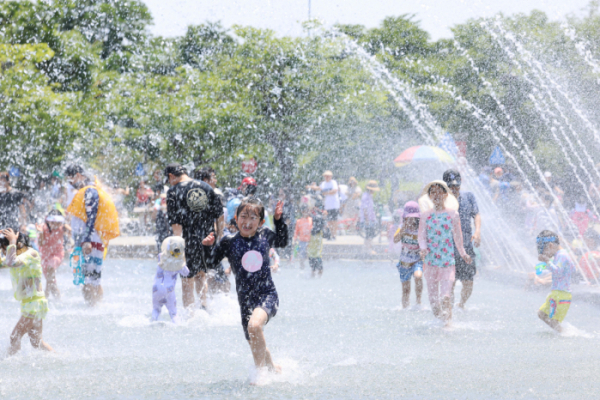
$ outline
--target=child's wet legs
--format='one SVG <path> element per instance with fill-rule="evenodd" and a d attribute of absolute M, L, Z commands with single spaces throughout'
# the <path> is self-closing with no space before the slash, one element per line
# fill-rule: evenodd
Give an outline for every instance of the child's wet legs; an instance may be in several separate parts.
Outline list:
<path fill-rule="evenodd" d="M 458 306 L 464 309 L 466 301 L 470 298 L 473 290 L 473 282 L 472 280 L 470 281 L 463 281 L 462 283 L 463 287 L 461 293 L 461 300 Z"/>
<path fill-rule="evenodd" d="M 419 306 L 421 303 L 422 294 L 423 288 L 423 283 L 422 272 L 418 271 L 414 273 L 415 279 L 415 286 L 416 302 Z M 417 274 L 419 274 L 418 278 Z"/>
<path fill-rule="evenodd" d="M 267 348 L 263 330 L 264 326 L 268 320 L 268 314 L 261 308 L 255 308 L 248 323 L 249 342 L 253 356 L 256 368 L 267 367 L 273 370 L 277 370 L 277 369 L 272 360 L 270 353 Z"/>
<path fill-rule="evenodd" d="M 540 310 L 538 312 L 538 317 L 553 329 L 557 331 L 558 332 L 562 332 L 562 328 L 559 322 L 556 320 L 551 319 L 544 311 Z"/>
<path fill-rule="evenodd" d="M 56 276 L 56 270 L 53 268 L 48 268 L 47 272 L 46 273 L 46 284 L 45 295 L 47 299 L 51 293 L 55 298 L 60 299 L 60 292 L 57 285 Z"/>
<path fill-rule="evenodd" d="M 21 341 L 23 336 L 28 332 L 31 327 L 32 323 L 32 319 L 21 316 L 14 329 L 10 336 L 10 347 L 8 351 L 8 355 L 11 356 L 17 353 L 21 348 Z"/>
<path fill-rule="evenodd" d="M 48 351 L 54 351 L 47 343 L 43 341 L 42 337 L 43 327 L 43 321 L 39 319 L 32 319 L 31 327 L 28 333 L 32 347 L 43 350 Z"/>
<path fill-rule="evenodd" d="M 411 282 L 409 279 L 408 281 L 402 282 L 402 304 L 403 308 L 408 308 L 410 304 L 410 300 Z"/>

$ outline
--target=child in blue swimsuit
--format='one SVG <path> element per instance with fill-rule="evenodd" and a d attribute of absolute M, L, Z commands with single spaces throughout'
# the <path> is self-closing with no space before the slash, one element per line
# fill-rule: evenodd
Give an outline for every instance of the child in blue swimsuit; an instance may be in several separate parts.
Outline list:
<path fill-rule="evenodd" d="M 257 368 L 266 367 L 275 372 L 280 372 L 280 367 L 274 364 L 266 344 L 263 328 L 271 318 L 276 315 L 279 304 L 278 295 L 271 274 L 269 252 L 272 247 L 286 247 L 288 240 L 288 229 L 282 217 L 283 203 L 279 201 L 274 214 L 275 232 L 263 226 L 265 214 L 264 206 L 257 198 L 245 198 L 237 209 L 235 217 L 239 231 L 235 234 L 224 237 L 213 250 L 211 262 L 215 264 L 219 263 L 223 258 L 227 257 L 236 280 L 236 287 L 242 320 L 242 324 L 246 338 L 249 342 L 255 363 Z M 211 246 L 216 239 L 212 233 L 201 242 L 206 246 Z"/>

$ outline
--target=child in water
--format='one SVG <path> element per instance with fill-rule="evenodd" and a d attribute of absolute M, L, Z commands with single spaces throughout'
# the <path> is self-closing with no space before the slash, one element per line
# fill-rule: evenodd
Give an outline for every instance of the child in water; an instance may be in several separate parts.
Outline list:
<path fill-rule="evenodd" d="M 323 273 L 323 263 L 322 259 L 323 243 L 323 235 L 326 224 L 325 217 L 328 212 L 324 209 L 324 205 L 321 194 L 314 194 L 313 196 L 314 203 L 310 211 L 310 215 L 312 222 L 312 224 L 310 240 L 307 247 L 307 255 L 309 260 L 309 264 L 312 270 L 312 277 L 316 276 L 321 277 Z"/>
<path fill-rule="evenodd" d="M 185 260 L 185 242 L 183 238 L 172 236 L 166 238 L 162 243 L 157 270 L 153 287 L 153 302 L 152 321 L 157 321 L 162 309 L 163 305 L 166 307 L 173 323 L 178 323 L 176 301 L 175 286 L 177 281 L 178 275 L 185 277 L 189 276 L 189 270 L 186 265 Z"/>
<path fill-rule="evenodd" d="M 539 257 L 539 261 L 546 263 L 546 267 L 552 274 L 552 281 L 551 292 L 547 297 L 546 301 L 540 308 L 538 312 L 538 317 L 552 328 L 558 332 L 562 331 L 561 323 L 565 318 L 571 304 L 572 296 L 570 292 L 571 277 L 575 269 L 574 264 L 569 255 L 560 245 L 560 241 L 557 234 L 548 230 L 544 230 L 538 235 L 536 240 Z"/>
<path fill-rule="evenodd" d="M 213 250 L 211 260 L 213 264 L 219 263 L 223 258 L 227 257 L 236 279 L 236 289 L 241 313 L 243 330 L 250 345 L 256 368 L 267 367 L 270 371 L 281 372 L 280 367 L 274 364 L 270 353 L 266 345 L 263 329 L 270 319 L 276 315 L 279 304 L 278 295 L 271 274 L 269 255 L 270 247 L 286 247 L 288 240 L 288 229 L 282 217 L 283 209 L 283 204 L 280 200 L 275 208 L 274 219 L 276 233 L 264 226 L 265 210 L 263 204 L 257 198 L 245 198 L 237 209 L 235 217 L 239 231 L 234 235 L 224 236 Z M 211 233 L 201 242 L 206 246 L 211 246 L 215 241 L 215 234 Z"/>
<path fill-rule="evenodd" d="M 427 282 L 429 298 L 433 313 L 438 318 L 442 319 L 449 327 L 452 317 L 451 291 L 455 277 L 455 265 L 454 244 L 465 262 L 470 265 L 472 261 L 464 248 L 460 220 L 458 210 L 459 205 L 457 200 L 452 194 L 444 181 L 433 181 L 425 187 L 423 194 L 419 199 L 419 203 L 421 214 L 418 237 L 421 256 L 424 262 L 424 274 Z"/>
<path fill-rule="evenodd" d="M 57 210 L 53 210 L 46 216 L 44 224 L 35 224 L 39 234 L 38 240 L 43 272 L 46 282 L 45 296 L 49 298 L 50 292 L 55 298 L 60 299 L 60 292 L 57 285 L 56 276 L 56 271 L 64 259 L 64 240 L 65 230 L 68 229 L 65 225 L 65 217 Z"/>
<path fill-rule="evenodd" d="M 298 256 L 300 263 L 300 268 L 304 269 L 307 256 L 307 249 L 310 241 L 313 222 L 309 214 L 308 206 L 303 206 L 300 208 L 301 214 L 301 218 L 296 221 L 295 231 L 294 233 L 293 242 L 298 244 Z"/>
<path fill-rule="evenodd" d="M 395 234 L 393 239 L 394 243 L 401 242 L 402 245 L 400 257 L 397 267 L 400 274 L 400 278 L 402 285 L 402 302 L 403 308 L 408 308 L 410 304 L 411 278 L 414 276 L 415 280 L 415 290 L 417 306 L 421 306 L 421 297 L 423 288 L 422 275 L 423 271 L 419 248 L 418 235 L 420 215 L 418 204 L 414 201 L 410 201 L 405 204 L 402 216 L 402 224 Z"/>
<path fill-rule="evenodd" d="M 0 263 L 0 268 L 10 268 L 10 273 L 15 299 L 21 302 L 21 316 L 10 336 L 10 346 L 8 352 L 9 356 L 16 354 L 21 349 L 21 340 L 25 333 L 29 335 L 31 345 L 35 348 L 50 351 L 54 351 L 42 338 L 43 326 L 42 322 L 48 310 L 48 304 L 42 289 L 42 270 L 40 257 L 38 252 L 29 246 L 29 240 L 27 236 L 16 233 L 11 228 L 0 231 L 0 246 L 5 256 Z"/>

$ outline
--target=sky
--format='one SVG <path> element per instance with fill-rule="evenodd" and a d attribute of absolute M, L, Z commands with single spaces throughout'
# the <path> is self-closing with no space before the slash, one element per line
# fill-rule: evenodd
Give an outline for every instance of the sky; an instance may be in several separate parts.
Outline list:
<path fill-rule="evenodd" d="M 310 0 L 312 18 L 319 18 L 327 27 L 337 23 L 361 24 L 370 27 L 376 26 L 387 16 L 406 14 L 416 14 L 415 20 L 420 21 L 420 26 L 430 33 L 432 39 L 451 37 L 450 27 L 475 17 L 496 15 L 499 11 L 505 14 L 528 13 L 534 9 L 545 11 L 552 19 L 560 19 L 569 14 L 584 15 L 584 10 L 591 0 L 412 0 Z M 206 21 L 221 21 L 224 26 L 229 27 L 234 24 L 247 25 L 275 30 L 280 36 L 289 35 L 296 36 L 304 34 L 300 23 L 308 19 L 308 0 L 143 0 L 148 6 L 154 18 L 154 24 L 150 29 L 153 34 L 168 37 L 183 35 L 188 25 L 199 24 Z"/>

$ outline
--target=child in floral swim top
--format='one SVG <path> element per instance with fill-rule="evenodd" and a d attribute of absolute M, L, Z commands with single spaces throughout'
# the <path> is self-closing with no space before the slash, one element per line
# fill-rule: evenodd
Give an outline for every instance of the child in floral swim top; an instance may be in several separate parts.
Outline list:
<path fill-rule="evenodd" d="M 467 264 L 473 262 L 464 249 L 457 200 L 451 193 L 445 182 L 441 181 L 433 181 L 425 187 L 423 194 L 419 200 L 419 204 L 421 212 L 421 218 L 418 237 L 421 256 L 424 261 L 424 273 L 427 284 L 430 303 L 435 316 L 445 321 L 449 326 L 452 315 L 451 291 L 455 276 L 455 265 L 454 244 Z"/>
<path fill-rule="evenodd" d="M 42 340 L 42 321 L 48 310 L 48 306 L 42 286 L 42 271 L 40 255 L 37 251 L 29 246 L 28 237 L 15 232 L 11 229 L 0 230 L 0 246 L 5 256 L 0 263 L 0 268 L 10 268 L 11 281 L 15 292 L 14 296 L 16 300 L 21 301 L 21 317 L 10 336 L 10 346 L 8 352 L 9 357 L 20 351 L 21 339 L 25 334 L 29 334 L 31 345 L 35 348 L 52 351 L 51 347 Z"/>

